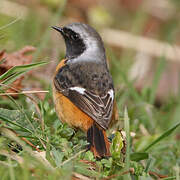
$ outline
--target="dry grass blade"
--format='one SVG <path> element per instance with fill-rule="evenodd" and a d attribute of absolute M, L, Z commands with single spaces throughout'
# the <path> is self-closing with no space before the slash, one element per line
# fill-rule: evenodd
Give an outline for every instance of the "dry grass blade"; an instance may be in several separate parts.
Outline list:
<path fill-rule="evenodd" d="M 72 180 L 91 180 L 91 179 L 81 174 L 77 173 L 74 172 L 73 175 Z"/>
<path fill-rule="evenodd" d="M 62 166 L 69 162 L 77 157 L 82 153 L 88 150 L 85 149 L 83 150 L 82 150 L 77 153 L 73 156 L 62 163 L 59 165 Z"/>
<path fill-rule="evenodd" d="M 7 85 L 0 83 L 0 86 L 4 86 L 8 88 L 12 89 L 18 93 L 22 93 L 23 94 L 27 97 L 34 103 L 36 110 L 39 115 L 41 125 L 43 132 L 44 130 L 44 119 L 42 117 L 40 109 L 38 105 L 38 104 L 34 98 L 28 95 L 26 94 L 28 93 L 23 93 L 19 90 L 15 88 L 10 86 L 11 85 Z M 41 139 L 39 139 L 44 148 L 46 149 L 46 147 L 44 143 Z M 1 93 L 4 95 L 9 96 L 9 94 L 5 93 Z"/>
<path fill-rule="evenodd" d="M 0 96 L 9 95 L 13 95 L 26 94 L 30 94 L 43 93 L 49 93 L 49 91 L 20 91 L 22 92 L 12 93 L 0 93 Z"/>
<path fill-rule="evenodd" d="M 1 30 L 8 27 L 13 24 L 20 20 L 20 18 L 16 18 L 16 19 L 9 23 L 5 25 L 0 27 L 0 31 Z M 0 10 L 1 10 L 1 9 L 0 8 Z"/>
<path fill-rule="evenodd" d="M 12 159 L 16 161 L 20 164 L 22 164 L 24 162 L 23 158 L 18 155 L 17 154 L 13 152 L 9 152 L 4 150 L 1 150 L 0 153 L 0 155 L 3 155 Z"/>
<path fill-rule="evenodd" d="M 42 152 L 32 151 L 30 147 L 26 146 L 26 144 L 19 138 L 18 138 L 14 132 L 6 128 L 1 128 L 0 130 L 5 137 L 7 137 L 16 142 L 22 146 L 24 150 L 25 151 L 31 155 L 31 156 L 35 158 L 40 162 L 46 167 L 51 170 L 54 170 L 54 167 L 46 160 L 45 156 L 45 152 Z M 14 157 L 9 157 L 11 158 L 15 157 L 13 156 Z"/>
<path fill-rule="evenodd" d="M 175 6 L 172 5 L 174 4 L 167 0 L 161 0 L 155 1 L 157 0 L 152 0 L 150 1 L 144 1 L 143 5 L 143 9 L 149 13 L 153 16 L 157 16 L 155 17 L 159 18 L 163 20 L 166 20 L 172 17 L 175 11 Z"/>
<path fill-rule="evenodd" d="M 155 56 L 159 57 L 164 56 L 168 59 L 167 60 L 179 61 L 180 57 L 180 47 L 175 45 L 173 46 L 165 42 L 161 42 L 157 40 L 152 39 L 134 35 L 128 32 L 123 31 L 119 30 L 109 29 L 104 29 L 101 33 L 102 36 L 104 41 L 109 44 L 113 46 L 128 48 L 134 49 L 134 50 L 145 53 Z"/>

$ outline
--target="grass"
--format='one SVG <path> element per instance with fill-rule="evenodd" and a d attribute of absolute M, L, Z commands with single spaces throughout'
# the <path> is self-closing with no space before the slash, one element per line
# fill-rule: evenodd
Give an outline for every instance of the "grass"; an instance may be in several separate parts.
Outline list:
<path fill-rule="evenodd" d="M 180 102 L 180 98 L 170 98 L 160 107 L 155 106 L 155 93 L 162 73 L 166 65 L 165 57 L 160 58 L 154 77 L 153 83 L 150 88 L 145 88 L 139 94 L 134 87 L 132 82 L 128 79 L 128 71 L 135 53 L 128 50 L 123 52 L 122 56 L 117 55 L 115 51 L 107 47 L 107 53 L 110 60 L 111 73 L 117 90 L 116 96 L 119 112 L 119 120 L 118 125 L 109 130 L 109 136 L 112 141 L 111 151 L 112 157 L 108 159 L 96 160 L 90 151 L 85 151 L 87 143 L 85 136 L 81 131 L 76 132 L 66 124 L 62 124 L 57 117 L 52 100 L 52 90 L 50 84 L 35 78 L 33 82 L 41 84 L 44 89 L 49 91 L 46 95 L 43 101 L 39 100 L 28 94 L 19 94 L 19 98 L 15 99 L 8 95 L 6 98 L 0 96 L 0 174 L 2 180 L 15 179 L 71 179 L 71 177 L 102 179 L 157 179 L 162 176 L 165 179 L 180 179 L 179 171 L 180 159 L 180 144 L 175 135 L 179 133 Z M 65 3 L 63 7 L 57 8 L 56 12 L 52 13 L 50 23 L 46 24 L 41 17 L 33 17 L 33 9 L 30 16 L 24 21 L 14 19 L 4 16 L 0 22 L 0 36 L 5 37 L 0 40 L 0 48 L 5 48 L 11 51 L 28 44 L 36 46 L 38 50 L 36 52 L 33 59 L 33 64 L 13 68 L 0 76 L 0 94 L 4 93 L 5 88 L 10 85 L 16 78 L 33 69 L 40 69 L 46 65 L 43 58 L 51 56 L 49 52 L 53 47 L 50 36 L 50 25 L 55 25 L 62 16 L 62 13 L 65 9 Z M 147 17 L 142 17 L 143 13 L 140 11 L 134 18 L 132 32 L 139 33 L 142 31 L 143 24 Z M 168 27 L 166 27 L 166 34 L 161 34 L 172 40 L 173 28 L 177 28 L 173 25 L 168 32 Z M 122 128 L 126 132 L 125 145 L 124 140 L 119 130 Z M 46 25 L 46 31 L 41 35 L 42 27 Z M 59 56 L 63 56 L 63 53 L 58 49 Z M 34 32 L 26 32 L 30 29 L 34 29 Z M 27 77 L 27 83 L 31 82 Z M 136 135 L 131 137 L 132 132 Z M 117 88 L 122 84 L 122 88 Z"/>

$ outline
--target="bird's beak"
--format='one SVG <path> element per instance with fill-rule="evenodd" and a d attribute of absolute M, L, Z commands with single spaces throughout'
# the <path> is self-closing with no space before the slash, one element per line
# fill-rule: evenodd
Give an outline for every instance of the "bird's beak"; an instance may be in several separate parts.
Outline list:
<path fill-rule="evenodd" d="M 62 34 L 64 34 L 63 28 L 55 26 L 51 26 L 51 27 Z"/>

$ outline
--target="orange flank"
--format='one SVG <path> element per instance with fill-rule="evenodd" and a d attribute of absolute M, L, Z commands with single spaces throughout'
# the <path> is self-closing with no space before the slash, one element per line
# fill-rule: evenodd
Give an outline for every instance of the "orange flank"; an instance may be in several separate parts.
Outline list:
<path fill-rule="evenodd" d="M 54 99 L 56 110 L 57 113 L 61 121 L 64 122 L 68 123 L 70 126 L 82 129 L 83 131 L 87 132 L 87 131 L 93 123 L 93 120 L 88 115 L 83 112 L 76 106 L 66 97 L 59 92 L 56 91 L 54 87 Z"/>

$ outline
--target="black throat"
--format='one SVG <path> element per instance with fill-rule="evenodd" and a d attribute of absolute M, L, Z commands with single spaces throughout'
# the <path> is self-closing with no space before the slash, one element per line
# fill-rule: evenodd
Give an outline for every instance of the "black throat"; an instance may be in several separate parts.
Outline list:
<path fill-rule="evenodd" d="M 74 41 L 68 40 L 70 39 L 65 39 L 66 47 L 66 58 L 74 58 L 79 56 L 84 52 L 86 48 L 84 42 L 83 44 L 83 40 Z"/>
<path fill-rule="evenodd" d="M 76 32 L 69 30 L 71 29 L 65 29 L 64 27 L 64 32 L 63 36 L 65 41 L 66 47 L 66 58 L 74 58 L 79 56 L 85 51 L 86 47 L 84 41 L 83 43 L 83 39 L 81 39 L 79 34 L 75 33 Z"/>

